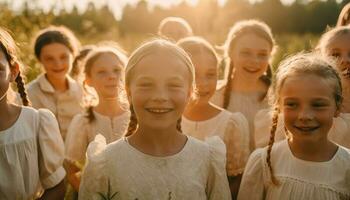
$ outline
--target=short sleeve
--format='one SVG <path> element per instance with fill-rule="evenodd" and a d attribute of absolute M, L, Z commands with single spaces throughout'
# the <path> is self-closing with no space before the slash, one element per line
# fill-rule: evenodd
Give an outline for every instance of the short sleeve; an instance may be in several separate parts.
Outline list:
<path fill-rule="evenodd" d="M 209 146 L 209 157 L 210 161 L 209 168 L 209 173 L 207 187 L 207 196 L 209 200 L 222 200 L 231 199 L 231 196 L 227 176 L 225 167 L 226 163 L 226 152 L 225 145 L 221 139 L 217 136 L 206 138 L 206 142 Z"/>
<path fill-rule="evenodd" d="M 85 159 L 85 156 L 88 144 L 88 128 L 89 126 L 86 119 L 85 118 L 82 114 L 77 114 L 73 119 L 68 129 L 66 138 L 65 143 L 66 158 L 71 160 L 74 161 L 78 161 L 82 163 L 84 163 Z"/>
<path fill-rule="evenodd" d="M 226 146 L 226 150 L 227 162 L 226 168 L 228 176 L 235 176 L 239 174 L 243 173 L 244 168 L 249 156 L 250 152 L 249 146 L 250 142 L 249 131 L 249 127 L 248 122 L 244 115 L 240 113 L 233 113 L 229 119 L 227 125 L 224 136 L 224 141 Z"/>
<path fill-rule="evenodd" d="M 86 166 L 84 170 L 83 169 L 82 179 L 79 190 L 79 200 L 96 200 L 105 199 L 101 195 L 105 196 L 106 194 L 108 195 L 109 180 L 108 179 L 106 169 L 106 154 L 104 150 L 106 146 L 106 142 L 102 135 L 100 134 L 96 136 L 94 141 L 89 144 L 87 151 L 87 157 Z"/>
<path fill-rule="evenodd" d="M 342 113 L 338 116 L 340 117 L 334 118 L 334 120 L 333 125 L 329 133 L 329 139 L 338 144 L 347 148 L 350 148 L 350 114 L 348 113 Z"/>
<path fill-rule="evenodd" d="M 243 175 L 238 195 L 238 200 L 247 200 L 245 199 L 254 200 L 263 200 L 264 198 L 264 177 L 265 177 L 264 173 L 263 154 L 264 149 L 257 149 L 250 156 L 244 172 Z"/>
<path fill-rule="evenodd" d="M 55 116 L 47 109 L 39 109 L 39 130 L 38 134 L 39 154 L 39 170 L 41 183 L 44 189 L 52 188 L 53 187 L 62 181 L 66 173 L 63 167 L 64 153 L 64 145 Z"/>

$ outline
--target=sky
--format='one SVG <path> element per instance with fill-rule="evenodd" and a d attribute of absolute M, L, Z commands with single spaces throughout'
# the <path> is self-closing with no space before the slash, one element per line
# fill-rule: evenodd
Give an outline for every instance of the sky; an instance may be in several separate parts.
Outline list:
<path fill-rule="evenodd" d="M 0 0 L 0 2 L 7 2 L 11 6 L 13 10 L 20 10 L 23 5 L 25 1 L 29 2 L 29 7 L 34 9 L 38 8 L 44 10 L 45 12 L 49 11 L 54 6 L 54 11 L 58 13 L 60 10 L 65 9 L 69 12 L 75 5 L 78 9 L 78 11 L 83 12 L 91 1 L 95 6 L 99 7 L 107 4 L 108 6 L 113 12 L 116 18 L 116 19 L 120 19 L 122 15 L 122 11 L 124 7 L 128 4 L 133 5 L 137 4 L 140 0 Z M 156 5 L 164 7 L 171 7 L 172 5 L 176 5 L 184 1 L 190 5 L 194 6 L 201 0 L 147 0 L 149 4 L 148 4 L 150 8 Z M 224 5 L 227 0 L 217 0 L 220 6 Z M 282 0 L 282 2 L 288 3 L 294 0 Z M 251 2 L 259 1 L 261 0 L 248 0 Z"/>

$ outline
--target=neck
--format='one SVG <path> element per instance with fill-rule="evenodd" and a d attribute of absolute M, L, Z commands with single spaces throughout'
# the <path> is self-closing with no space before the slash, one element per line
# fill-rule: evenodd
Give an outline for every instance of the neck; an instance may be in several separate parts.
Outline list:
<path fill-rule="evenodd" d="M 183 114 L 186 118 L 195 121 L 200 121 L 209 119 L 215 116 L 219 113 L 221 112 L 221 110 L 212 105 L 210 102 L 200 102 L 193 100 L 187 105 L 185 110 Z"/>
<path fill-rule="evenodd" d="M 120 114 L 124 112 L 125 112 L 121 105 L 120 104 L 117 98 L 109 99 L 103 98 L 99 98 L 99 102 L 97 106 L 94 109 L 99 113 L 106 116 L 112 117 Z"/>
<path fill-rule="evenodd" d="M 288 141 L 291 150 L 296 157 L 303 160 L 320 162 L 322 161 L 326 161 L 330 160 L 333 156 L 337 149 L 337 146 L 335 145 L 326 138 L 318 140 L 312 141 L 306 141 L 303 139 L 296 139 L 290 138 Z"/>
<path fill-rule="evenodd" d="M 232 90 L 242 92 L 249 92 L 260 91 L 262 87 L 262 83 L 260 79 L 255 77 L 249 76 L 238 76 L 236 74 L 233 78 L 232 83 Z"/>
<path fill-rule="evenodd" d="M 62 78 L 60 78 L 50 77 L 46 75 L 46 77 L 49 82 L 54 88 L 57 91 L 62 92 L 66 91 L 69 87 L 68 85 L 68 81 L 66 77 Z"/>
<path fill-rule="evenodd" d="M 5 117 L 8 117 L 10 112 L 11 108 L 10 104 L 9 104 L 7 99 L 6 96 L 1 100 L 0 101 L 0 111 L 1 109 L 0 115 L 0 119 L 5 119 Z"/>
<path fill-rule="evenodd" d="M 133 146 L 139 149 L 144 153 L 156 156 L 167 156 L 172 155 L 180 151 L 183 147 L 186 142 L 187 137 L 180 132 L 176 130 L 175 126 L 170 128 L 159 130 L 161 129 L 154 129 L 146 127 L 140 125 L 137 131 L 132 135 L 128 139 L 129 143 Z"/>

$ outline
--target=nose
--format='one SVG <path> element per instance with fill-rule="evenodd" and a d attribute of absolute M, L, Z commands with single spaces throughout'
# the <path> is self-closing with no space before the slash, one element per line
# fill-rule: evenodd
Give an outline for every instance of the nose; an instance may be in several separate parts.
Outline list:
<path fill-rule="evenodd" d="M 207 87 L 208 83 L 208 81 L 205 77 L 197 76 L 196 75 L 196 79 L 195 82 L 197 87 L 199 88 L 203 88 Z"/>
<path fill-rule="evenodd" d="M 312 110 L 308 107 L 306 106 L 304 106 L 300 108 L 300 111 L 298 115 L 298 120 L 300 120 L 302 122 L 306 122 L 312 120 L 314 118 L 314 114 Z"/>
<path fill-rule="evenodd" d="M 159 86 L 153 93 L 152 98 L 153 101 L 158 102 L 163 102 L 167 101 L 169 97 L 168 96 L 168 92 L 167 88 Z"/>

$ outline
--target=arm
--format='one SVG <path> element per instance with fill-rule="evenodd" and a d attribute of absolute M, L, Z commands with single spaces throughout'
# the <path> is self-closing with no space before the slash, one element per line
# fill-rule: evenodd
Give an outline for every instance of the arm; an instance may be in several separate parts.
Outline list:
<path fill-rule="evenodd" d="M 53 187 L 45 190 L 43 195 L 41 196 L 39 200 L 63 200 L 65 195 L 65 186 L 64 181 L 63 179 L 60 183 Z"/>

